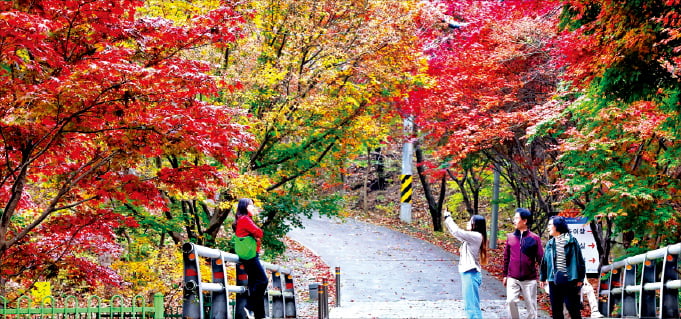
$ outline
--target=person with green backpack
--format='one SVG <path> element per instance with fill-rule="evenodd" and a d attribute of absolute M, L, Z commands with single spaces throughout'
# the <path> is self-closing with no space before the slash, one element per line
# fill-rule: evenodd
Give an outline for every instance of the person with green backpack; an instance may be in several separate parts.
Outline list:
<path fill-rule="evenodd" d="M 236 252 L 239 257 L 241 264 L 244 265 L 248 278 L 248 291 L 249 295 L 246 309 L 252 311 L 256 319 L 265 318 L 265 310 L 264 297 L 268 284 L 267 276 L 259 259 L 259 252 L 261 252 L 261 239 L 263 236 L 263 231 L 254 223 L 252 216 L 258 211 L 250 198 L 241 198 L 238 203 L 236 213 L 235 221 L 232 226 L 235 233 L 234 243 Z"/>

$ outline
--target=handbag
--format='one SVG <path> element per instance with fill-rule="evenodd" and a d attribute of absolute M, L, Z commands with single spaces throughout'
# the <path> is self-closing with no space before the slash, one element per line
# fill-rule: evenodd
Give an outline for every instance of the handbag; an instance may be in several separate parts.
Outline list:
<path fill-rule="evenodd" d="M 569 283 L 569 278 L 566 272 L 564 271 L 556 271 L 554 277 L 554 283 L 557 285 L 563 285 Z"/>
<path fill-rule="evenodd" d="M 234 245 L 236 254 L 238 255 L 240 259 L 244 260 L 248 260 L 253 259 L 256 255 L 257 244 L 255 239 L 251 236 L 239 237 L 235 236 Z"/>

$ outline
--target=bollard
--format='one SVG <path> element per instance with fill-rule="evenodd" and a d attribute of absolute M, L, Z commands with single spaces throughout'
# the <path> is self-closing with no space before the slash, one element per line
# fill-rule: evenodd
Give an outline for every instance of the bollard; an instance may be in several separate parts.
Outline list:
<path fill-rule="evenodd" d="M 329 286 L 328 281 L 325 277 L 322 281 L 324 288 L 324 297 L 323 295 L 324 301 L 324 313 L 326 317 L 324 318 L 328 318 L 329 312 Z"/>
<path fill-rule="evenodd" d="M 336 282 L 335 281 L 336 293 L 336 302 L 335 307 L 339 307 L 341 306 L 341 302 L 340 283 L 340 267 L 336 266 L 338 267 L 335 267 Z"/>
<path fill-rule="evenodd" d="M 320 319 L 324 319 L 328 318 L 326 316 L 324 304 L 325 296 L 324 298 L 325 292 L 325 288 L 323 284 L 322 284 L 318 286 L 318 318 Z"/>

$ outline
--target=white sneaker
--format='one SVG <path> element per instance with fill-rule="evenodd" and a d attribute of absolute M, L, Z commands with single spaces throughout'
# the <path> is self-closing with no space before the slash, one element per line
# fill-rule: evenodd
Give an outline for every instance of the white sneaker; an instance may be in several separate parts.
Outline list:
<path fill-rule="evenodd" d="M 592 310 L 590 318 L 591 317 L 592 318 L 604 318 L 604 316 L 598 311 L 593 311 Z"/>

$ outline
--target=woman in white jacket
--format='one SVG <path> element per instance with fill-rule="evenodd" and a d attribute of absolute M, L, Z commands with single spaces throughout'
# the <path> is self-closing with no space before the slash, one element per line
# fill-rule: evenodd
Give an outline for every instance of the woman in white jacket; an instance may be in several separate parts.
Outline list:
<path fill-rule="evenodd" d="M 462 291 L 465 308 L 468 318 L 482 318 L 479 294 L 479 288 L 482 282 L 481 272 L 482 270 L 481 265 L 487 264 L 487 247 L 486 225 L 485 218 L 480 215 L 476 215 L 472 216 L 466 230 L 463 230 L 453 221 L 449 212 L 445 210 L 444 217 L 444 222 L 451 234 L 456 238 L 462 242 L 460 250 L 459 271 L 461 275 L 462 283 Z"/>

